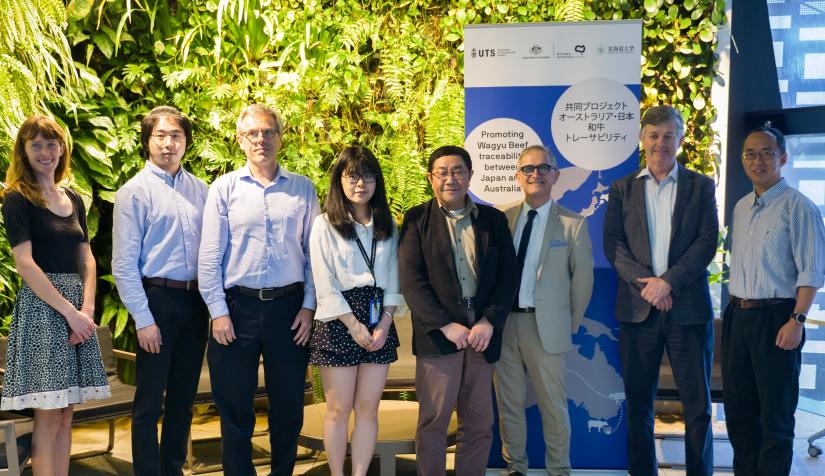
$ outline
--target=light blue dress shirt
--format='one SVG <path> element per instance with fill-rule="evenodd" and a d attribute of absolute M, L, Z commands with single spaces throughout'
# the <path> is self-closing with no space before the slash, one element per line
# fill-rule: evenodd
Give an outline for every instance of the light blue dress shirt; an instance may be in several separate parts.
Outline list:
<path fill-rule="evenodd" d="M 553 203 L 553 199 L 536 209 L 537 214 L 535 218 L 529 239 L 521 277 L 518 298 L 518 306 L 524 308 L 535 307 L 535 290 L 540 257 L 543 245 L 548 219 Z M 515 232 L 513 236 L 514 247 L 517 251 L 528 219 L 528 213 L 532 209 L 525 200 L 520 211 Z"/>
<path fill-rule="evenodd" d="M 289 172 L 280 166 L 273 182 L 265 186 L 253 178 L 248 165 L 215 180 L 209 191 L 203 218 L 203 236 L 198 264 L 199 289 L 213 319 L 229 314 L 224 290 L 238 285 L 256 289 L 286 286 L 298 282 L 304 282 L 303 308 L 316 309 L 316 300 L 309 256 L 309 236 L 314 218 L 321 213 L 314 185 L 306 177 Z"/>
<path fill-rule="evenodd" d="M 672 217 L 676 198 L 678 179 L 678 165 L 674 165 L 670 173 L 662 181 L 657 181 L 648 168 L 644 168 L 636 177 L 644 177 L 645 183 L 645 201 L 647 221 L 650 243 L 653 273 L 658 277 L 665 273 L 668 268 L 669 250 L 671 238 Z"/>
<path fill-rule="evenodd" d="M 120 297 L 139 329 L 154 323 L 142 282 L 142 277 L 159 277 L 182 281 L 194 280 L 197 276 L 198 251 L 201 239 L 202 212 L 207 195 L 207 187 L 205 183 L 181 167 L 174 177 L 147 161 L 146 166 L 123 186 L 115 194 L 112 259 L 112 272 Z"/>
<path fill-rule="evenodd" d="M 798 287 L 805 286 L 820 288 L 825 284 L 825 235 L 822 218 L 816 205 L 801 193 L 789 186 L 783 178 L 758 198 L 754 191 L 737 201 L 733 214 L 729 293 L 742 299 L 795 298 Z"/>

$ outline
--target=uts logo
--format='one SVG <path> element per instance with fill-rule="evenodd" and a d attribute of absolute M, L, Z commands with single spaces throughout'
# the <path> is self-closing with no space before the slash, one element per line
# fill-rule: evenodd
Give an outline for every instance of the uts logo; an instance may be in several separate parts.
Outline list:
<path fill-rule="evenodd" d="M 477 52 L 476 48 L 472 48 L 471 51 L 471 56 L 472 58 L 476 58 L 477 56 Z"/>
<path fill-rule="evenodd" d="M 580 54 L 584 54 L 586 50 L 586 49 L 585 45 L 581 44 L 579 44 L 574 46 L 574 51 Z"/>
<path fill-rule="evenodd" d="M 483 58 L 490 58 L 496 56 L 496 50 L 492 49 L 481 49 L 471 48 L 471 57 L 476 58 L 476 57 Z"/>

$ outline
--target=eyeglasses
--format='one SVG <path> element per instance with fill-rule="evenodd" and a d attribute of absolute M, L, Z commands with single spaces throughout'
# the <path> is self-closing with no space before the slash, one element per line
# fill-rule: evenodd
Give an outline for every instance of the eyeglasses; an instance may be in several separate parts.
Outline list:
<path fill-rule="evenodd" d="M 454 179 L 459 178 L 463 179 L 467 177 L 469 173 L 469 170 L 465 168 L 457 168 L 449 171 L 445 169 L 441 169 L 431 172 L 430 171 L 430 175 L 438 179 L 443 180 L 450 176 L 452 176 Z"/>
<path fill-rule="evenodd" d="M 171 133 L 169 134 L 151 134 L 151 138 L 158 144 L 162 144 L 165 143 L 166 139 L 170 139 L 174 143 L 179 143 L 185 140 L 185 135 L 181 133 Z"/>
<path fill-rule="evenodd" d="M 240 132 L 239 135 L 245 138 L 250 141 L 257 139 L 261 137 L 268 140 L 271 139 L 277 135 L 279 135 L 279 131 L 274 128 L 269 128 L 267 129 L 250 130 L 248 131 Z"/>
<path fill-rule="evenodd" d="M 748 151 L 741 154 L 744 161 L 752 162 L 758 159 L 765 162 L 772 160 L 778 152 L 777 150 L 767 149 L 763 149 L 759 151 Z"/>
<path fill-rule="evenodd" d="M 537 166 L 533 165 L 526 165 L 520 168 L 519 170 L 523 175 L 528 176 L 532 175 L 537 169 L 539 175 L 546 175 L 552 170 L 554 170 L 554 167 L 548 164 L 541 164 Z"/>
<path fill-rule="evenodd" d="M 357 184 L 361 179 L 365 183 L 375 183 L 377 175 L 372 173 L 362 174 L 352 173 L 354 174 L 343 174 L 343 178 L 345 179 L 347 183 L 352 184 Z"/>

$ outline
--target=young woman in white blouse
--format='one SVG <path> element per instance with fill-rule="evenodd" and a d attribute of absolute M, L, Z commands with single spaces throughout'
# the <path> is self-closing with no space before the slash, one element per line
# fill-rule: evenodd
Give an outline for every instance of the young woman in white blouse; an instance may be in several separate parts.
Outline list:
<path fill-rule="evenodd" d="M 355 424 L 351 439 L 352 476 L 365 476 L 373 455 L 377 431 L 377 412 L 390 363 L 397 360 L 398 337 L 393 322 L 393 313 L 404 302 L 399 289 L 397 266 L 398 235 L 387 201 L 384 180 L 378 161 L 370 151 L 364 147 L 352 146 L 341 152 L 332 170 L 330 189 L 325 205 L 325 213 L 315 218 L 310 239 L 310 255 L 318 303 L 315 315 L 316 325 L 312 335 L 310 363 L 320 369 L 327 406 L 324 428 L 324 443 L 332 476 L 342 476 L 346 456 L 348 422 L 351 411 L 355 410 Z"/>

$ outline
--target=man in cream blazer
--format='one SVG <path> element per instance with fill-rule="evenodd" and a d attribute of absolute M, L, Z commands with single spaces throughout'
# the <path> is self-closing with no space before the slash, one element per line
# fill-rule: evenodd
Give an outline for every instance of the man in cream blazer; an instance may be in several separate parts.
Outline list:
<path fill-rule="evenodd" d="M 547 148 L 538 145 L 528 147 L 520 155 L 516 177 L 525 195 L 525 200 L 502 208 L 507 218 L 517 252 L 520 280 L 519 290 L 504 328 L 501 358 L 495 365 L 494 380 L 498 404 L 504 457 L 508 464 L 508 475 L 515 476 L 527 473 L 525 404 L 528 378 L 532 382 L 537 398 L 542 421 L 546 449 L 545 460 L 548 475 L 569 475 L 571 471 L 570 456 L 570 430 L 565 381 L 565 355 L 572 347 L 572 336 L 579 326 L 591 297 L 593 281 L 593 258 L 587 220 L 551 200 L 552 187 L 558 179 L 559 172 L 555 159 Z"/>

